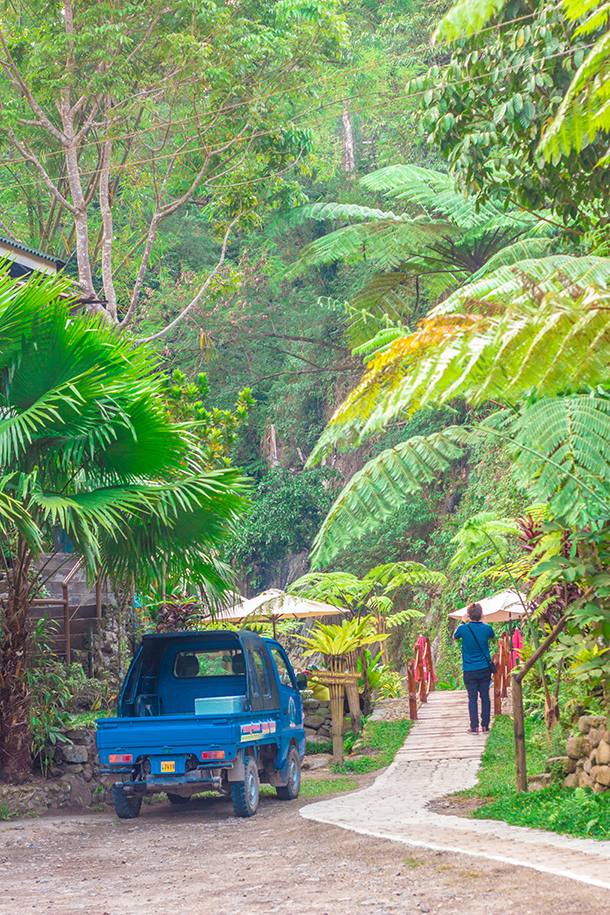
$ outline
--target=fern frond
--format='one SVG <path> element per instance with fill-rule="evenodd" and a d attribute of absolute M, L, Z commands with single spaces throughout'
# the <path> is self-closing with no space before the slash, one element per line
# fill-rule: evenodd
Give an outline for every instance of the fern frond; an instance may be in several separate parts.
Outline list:
<path fill-rule="evenodd" d="M 369 361 L 379 354 L 384 352 L 393 342 L 403 337 L 408 330 L 403 326 L 396 326 L 383 329 L 365 343 L 353 350 L 353 355 L 360 355 L 364 357 L 365 362 Z"/>
<path fill-rule="evenodd" d="M 549 509 L 556 518 L 563 519 L 567 525 L 588 523 L 593 519 L 610 516 L 610 401 L 604 398 L 587 395 L 575 395 L 570 397 L 544 398 L 525 410 L 514 425 L 514 441 L 517 452 L 514 470 L 517 480 L 528 487 L 537 500 L 549 502 Z"/>
<path fill-rule="evenodd" d="M 525 261 L 542 258 L 549 254 L 553 241 L 551 237 L 532 236 L 521 238 L 503 247 L 489 258 L 479 270 L 470 277 L 470 282 L 475 282 L 487 276 L 500 268 L 521 264 Z"/>
<path fill-rule="evenodd" d="M 363 582 L 367 584 L 378 584 L 384 587 L 384 593 L 390 594 L 405 586 L 413 587 L 423 585 L 443 586 L 446 582 L 446 577 L 443 573 L 431 570 L 421 563 L 410 561 L 397 562 L 384 564 L 375 567 L 364 576 Z"/>
<path fill-rule="evenodd" d="M 312 552 L 312 566 L 324 566 L 345 547 L 355 539 L 377 528 L 396 511 L 406 496 L 419 490 L 449 468 L 452 462 L 463 455 L 463 448 L 455 442 L 457 426 L 425 437 L 418 436 L 385 451 L 367 463 L 365 467 L 353 476 L 334 502 L 315 539 Z M 463 442 L 467 433 L 460 429 Z"/>
<path fill-rule="evenodd" d="M 374 359 L 360 384 L 336 411 L 319 445 L 323 450 L 338 442 L 352 444 L 385 427 L 389 421 L 430 403 L 444 403 L 459 395 L 475 405 L 491 399 L 516 402 L 533 387 L 551 395 L 565 391 L 568 383 L 574 388 L 606 382 L 610 360 L 610 258 L 557 256 L 501 268 L 481 280 L 463 287 L 430 313 L 412 334 L 394 342 Z"/>
<path fill-rule="evenodd" d="M 387 197 L 419 204 L 429 216 L 442 217 L 462 228 L 483 227 L 490 231 L 502 227 L 536 224 L 538 220 L 536 216 L 525 213 L 514 207 L 506 211 L 489 201 L 483 204 L 477 203 L 476 198 L 468 196 L 456 188 L 455 179 L 449 175 L 438 171 L 417 166 L 400 164 L 379 169 L 361 179 L 361 185 L 374 192 L 383 192 Z"/>
<path fill-rule="evenodd" d="M 403 624 L 413 619 L 421 618 L 425 615 L 423 613 L 414 609 L 405 609 L 394 614 L 387 619 L 386 624 L 387 628 L 391 629 Z"/>
<path fill-rule="evenodd" d="M 567 19 L 575 23 L 584 19 L 576 30 L 575 35 L 590 34 L 594 32 L 599 28 L 607 24 L 610 19 L 610 4 L 605 0 L 563 0 L 563 9 Z"/>
<path fill-rule="evenodd" d="M 358 219 L 395 220 L 400 218 L 395 213 L 356 204 L 343 204 L 334 202 L 326 203 L 318 203 L 310 204 L 300 208 L 300 214 L 302 218 L 312 218 L 321 221 L 339 219 Z"/>
<path fill-rule="evenodd" d="M 444 223 L 436 223 L 420 218 L 407 220 L 380 220 L 369 223 L 347 226 L 330 233 L 305 246 L 299 258 L 286 273 L 287 279 L 292 279 L 311 266 L 343 260 L 348 262 L 359 259 L 368 260 L 378 265 L 380 272 L 396 269 L 409 257 L 413 256 L 439 239 L 460 232 L 457 228 Z"/>

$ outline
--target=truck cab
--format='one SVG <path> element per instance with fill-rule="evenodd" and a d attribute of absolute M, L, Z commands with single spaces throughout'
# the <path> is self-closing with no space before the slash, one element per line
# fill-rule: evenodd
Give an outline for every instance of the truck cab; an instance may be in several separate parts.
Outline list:
<path fill-rule="evenodd" d="M 113 789 L 115 811 L 120 818 L 138 817 L 143 797 L 164 791 L 172 804 L 186 803 L 194 793 L 211 790 L 231 795 L 236 816 L 253 816 L 258 808 L 260 781 L 273 785 L 280 799 L 296 799 L 300 786 L 300 769 L 305 747 L 302 700 L 299 690 L 307 683 L 298 681 L 284 649 L 277 640 L 262 638 L 249 631 L 209 631 L 146 635 L 129 669 L 119 697 L 117 717 L 97 720 L 97 745 L 103 773 L 116 777 Z"/>

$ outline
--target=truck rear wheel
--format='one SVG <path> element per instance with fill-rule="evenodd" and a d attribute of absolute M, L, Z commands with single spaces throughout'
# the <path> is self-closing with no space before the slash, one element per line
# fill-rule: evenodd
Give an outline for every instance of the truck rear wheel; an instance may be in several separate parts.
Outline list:
<path fill-rule="evenodd" d="M 139 816 L 142 802 L 142 795 L 126 795 L 121 784 L 115 784 L 113 787 L 113 802 L 116 815 L 122 819 L 136 818 Z"/>
<path fill-rule="evenodd" d="M 245 765 L 245 780 L 231 783 L 231 797 L 235 814 L 239 817 L 250 817 L 256 814 L 259 805 L 260 787 L 257 764 L 253 756 L 248 756 Z"/>
<path fill-rule="evenodd" d="M 277 797 L 282 800 L 292 800 L 297 798 L 300 790 L 301 776 L 300 758 L 299 753 L 296 747 L 292 746 L 288 752 L 287 766 L 288 780 L 286 785 L 277 787 L 276 790 Z"/>

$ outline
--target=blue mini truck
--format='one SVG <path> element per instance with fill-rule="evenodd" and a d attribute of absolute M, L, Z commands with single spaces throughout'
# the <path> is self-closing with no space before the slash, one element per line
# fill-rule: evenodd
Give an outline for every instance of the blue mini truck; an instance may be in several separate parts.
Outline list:
<path fill-rule="evenodd" d="M 120 818 L 137 818 L 144 796 L 165 791 L 171 804 L 184 804 L 197 792 L 212 791 L 230 794 L 236 815 L 249 818 L 258 810 L 260 781 L 273 785 L 279 798 L 289 800 L 299 796 L 301 763 L 305 748 L 302 701 L 299 689 L 307 685 L 305 676 L 296 677 L 286 653 L 279 643 L 247 631 L 209 631 L 146 635 L 127 673 L 119 698 L 118 717 L 97 720 L 97 744 L 103 774 L 117 776 L 113 787 L 114 809 Z"/>

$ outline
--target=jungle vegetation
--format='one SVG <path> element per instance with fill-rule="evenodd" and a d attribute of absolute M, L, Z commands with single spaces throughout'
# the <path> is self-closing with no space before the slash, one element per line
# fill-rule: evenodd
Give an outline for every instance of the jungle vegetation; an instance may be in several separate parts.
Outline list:
<path fill-rule="evenodd" d="M 123 353 L 138 385 L 146 386 L 137 341 L 150 341 L 163 374 L 142 397 L 163 405 L 153 421 L 170 424 L 177 462 L 133 474 L 135 487 L 182 473 L 186 422 L 200 474 L 231 490 L 230 509 L 215 528 L 206 586 L 223 591 L 227 578 L 213 576 L 218 563 L 233 563 L 243 592 L 287 585 L 311 570 L 317 588 L 341 574 L 355 587 L 376 569 L 399 563 L 436 572 L 386 593 L 378 582 L 365 601 L 388 599 L 401 624 L 389 627 L 388 654 L 399 667 L 416 633 L 434 635 L 444 677 L 460 676 L 445 620 L 446 611 L 515 581 L 531 593 L 531 627 L 538 636 L 565 614 L 569 621 L 552 664 L 584 683 L 592 702 L 607 701 L 610 628 L 606 559 L 610 537 L 610 430 L 608 301 L 610 296 L 609 10 L 602 0 L 431 0 L 359 0 L 347 7 L 330 0 L 229 5 L 132 3 L 126 13 L 110 4 L 61 4 L 49 16 L 46 5 L 30 0 L 20 7 L 0 3 L 0 191 L 2 232 L 65 258 L 77 299 L 66 326 L 80 313 L 84 329 Z M 49 485 L 28 450 L 38 441 L 28 402 L 22 419 L 7 389 L 5 484 L 31 497 Z M 14 543 L 38 549 L 45 525 L 69 510 L 59 500 L 18 520 L 16 504 L 6 502 Z M 93 474 L 92 491 L 101 479 L 96 448 L 65 438 L 52 474 Z M 109 546 L 83 535 L 83 549 L 92 560 L 111 563 Z M 237 472 L 237 467 L 256 483 L 252 505 L 245 509 Z M 231 540 L 223 538 L 236 510 L 243 509 Z M 49 376 L 40 390 L 53 399 L 58 380 Z M 23 327 L 38 327 L 25 304 Z"/>

